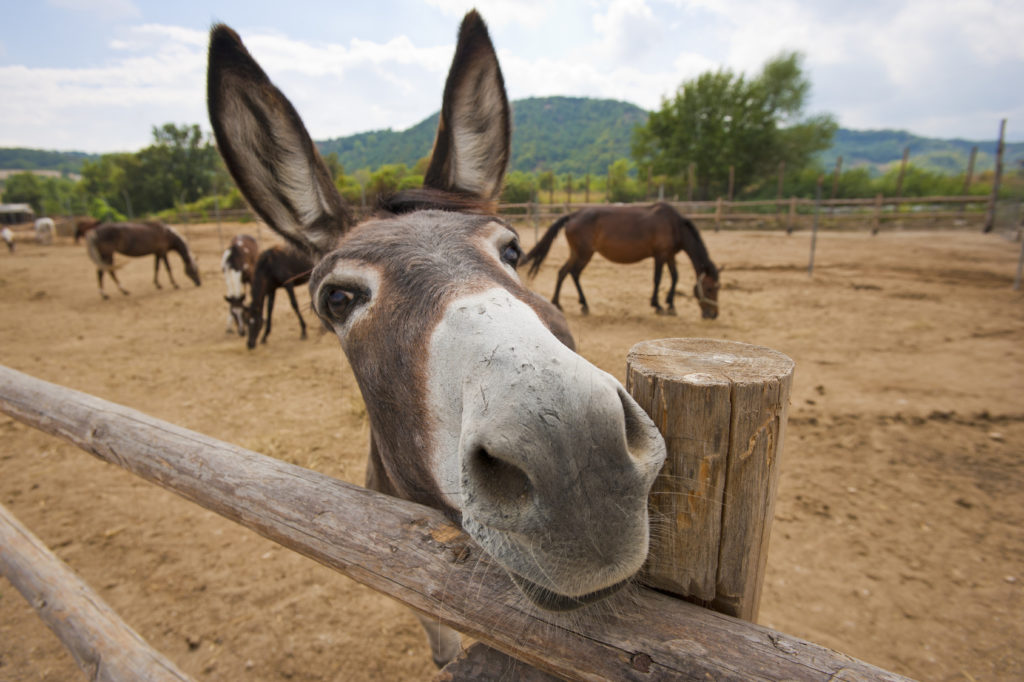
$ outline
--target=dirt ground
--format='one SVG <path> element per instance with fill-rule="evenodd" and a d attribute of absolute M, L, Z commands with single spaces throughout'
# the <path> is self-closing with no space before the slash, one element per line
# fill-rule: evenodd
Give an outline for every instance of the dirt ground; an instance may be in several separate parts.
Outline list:
<path fill-rule="evenodd" d="M 808 277 L 809 233 L 707 231 L 704 236 L 713 259 L 724 267 L 720 319 L 702 322 L 695 301 L 682 296 L 678 317 L 658 317 L 649 309 L 651 263 L 621 267 L 596 258 L 582 276 L 593 314 L 581 318 L 570 285 L 562 297 L 582 355 L 622 379 L 627 351 L 639 340 L 691 336 L 722 338 L 769 346 L 792 356 L 797 366 L 760 623 L 923 680 L 1024 680 L 1024 293 L 1011 290 L 1020 244 L 1003 236 L 953 231 L 823 233 L 818 240 L 814 276 Z M 141 635 L 190 674 L 201 680 L 426 680 L 435 672 L 418 621 L 402 606 L 73 447 L 0 415 L 0 501 L 102 595 Z M 319 334 L 312 313 L 304 313 L 313 333 L 300 342 L 294 314 L 280 297 L 269 342 L 253 351 L 225 330 L 226 305 L 218 255 L 229 237 L 257 225 L 182 226 L 199 258 L 204 286 L 188 283 L 176 256 L 170 256 L 181 290 L 153 288 L 151 259 L 128 260 L 119 275 L 132 295 L 101 301 L 84 247 L 64 238 L 49 248 L 22 241 L 15 253 L 0 252 L 0 351 L 9 367 L 117 402 L 196 431 L 361 484 L 368 433 L 364 406 L 335 337 Z M 81 678 L 70 656 L 8 582 L 0 580 L 0 679 L 60 681 Z M 548 296 L 567 248 L 561 237 L 533 287 Z M 681 292 L 689 292 L 693 277 L 683 255 Z M 523 226 L 523 242 L 533 244 L 534 228 Z M 272 241 L 263 227 L 261 246 Z"/>

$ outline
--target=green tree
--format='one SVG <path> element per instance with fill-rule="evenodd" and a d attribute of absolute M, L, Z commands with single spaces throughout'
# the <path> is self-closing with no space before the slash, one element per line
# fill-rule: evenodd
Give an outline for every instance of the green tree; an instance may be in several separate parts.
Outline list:
<path fill-rule="evenodd" d="M 504 188 L 501 197 L 502 201 L 508 203 L 527 203 L 533 200 L 537 185 L 535 178 L 532 174 L 521 171 L 513 171 L 506 176 Z"/>
<path fill-rule="evenodd" d="M 628 159 L 621 158 L 617 160 L 608 167 L 606 190 L 607 200 L 611 202 L 631 202 L 642 198 L 642 191 L 638 186 L 635 180 L 630 176 L 631 164 Z"/>
<path fill-rule="evenodd" d="M 779 161 L 786 161 L 789 168 L 803 168 L 817 152 L 827 148 L 837 126 L 830 116 L 802 118 L 802 109 L 810 86 L 800 67 L 801 56 L 795 52 L 781 55 L 767 62 L 758 76 L 752 79 L 724 70 L 705 73 L 681 85 L 672 99 L 663 99 L 661 108 L 650 115 L 647 124 L 634 128 L 633 158 L 642 169 L 652 168 L 655 175 L 684 176 L 690 162 L 696 165 L 697 193 L 701 199 L 725 194 L 730 165 L 735 171 L 735 188 L 744 188 L 761 179 L 769 180 Z"/>
<path fill-rule="evenodd" d="M 104 154 L 96 161 L 84 161 L 82 171 L 84 188 L 89 196 L 102 198 L 106 204 L 131 217 L 152 213 L 172 207 L 180 203 L 191 203 L 210 193 L 214 187 L 225 188 L 230 186 L 215 148 L 208 135 L 204 135 L 197 124 L 179 126 L 169 123 L 153 129 L 154 144 L 134 154 Z"/>
<path fill-rule="evenodd" d="M 40 178 L 29 171 L 12 175 L 7 178 L 3 195 L 3 201 L 9 203 L 25 203 L 31 205 L 38 215 L 43 213 L 43 184 Z"/>

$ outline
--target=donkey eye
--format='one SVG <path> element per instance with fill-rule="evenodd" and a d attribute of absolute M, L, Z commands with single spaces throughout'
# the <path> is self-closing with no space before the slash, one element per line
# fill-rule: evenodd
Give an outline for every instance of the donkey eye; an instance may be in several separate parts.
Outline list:
<path fill-rule="evenodd" d="M 502 261 L 508 264 L 514 268 L 517 267 L 519 261 L 522 255 L 522 251 L 517 241 L 510 242 L 502 249 L 501 256 Z"/>
<path fill-rule="evenodd" d="M 349 289 L 336 286 L 326 288 L 321 298 L 321 311 L 335 323 L 342 323 L 360 303 L 366 300 L 368 294 L 362 289 Z"/>

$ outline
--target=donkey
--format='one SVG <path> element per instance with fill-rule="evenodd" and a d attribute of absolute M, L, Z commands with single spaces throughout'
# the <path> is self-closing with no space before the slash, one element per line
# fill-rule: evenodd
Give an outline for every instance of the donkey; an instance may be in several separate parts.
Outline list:
<path fill-rule="evenodd" d="M 522 253 L 516 230 L 493 214 L 510 154 L 510 110 L 498 61 L 484 22 L 474 10 L 464 17 L 444 93 L 439 124 L 423 187 L 381 199 L 377 215 L 358 224 L 337 189 L 295 109 L 248 53 L 237 34 L 223 24 L 213 27 L 209 52 L 208 107 L 218 147 L 241 192 L 268 224 L 291 243 L 310 252 L 316 264 L 309 281 L 313 307 L 323 324 L 337 335 L 365 400 L 371 437 L 366 484 L 371 489 L 440 509 L 456 522 L 501 566 L 528 601 L 545 610 L 569 610 L 600 601 L 631 581 L 644 562 L 649 546 L 647 495 L 665 456 L 665 444 L 652 421 L 614 378 L 575 354 L 563 314 L 522 284 L 515 269 Z M 460 651 L 458 633 L 423 617 L 435 663 L 443 665 Z"/>
<path fill-rule="evenodd" d="M 264 332 L 260 342 L 265 344 L 270 333 L 273 308 L 277 289 L 284 287 L 292 307 L 298 318 L 301 330 L 301 339 L 307 339 L 306 324 L 302 316 L 294 291 L 295 285 L 307 283 L 314 264 L 305 252 L 279 246 L 274 246 L 263 251 L 259 256 L 253 271 L 251 290 L 252 301 L 250 305 L 244 308 L 243 315 L 247 330 L 247 348 L 251 350 L 256 347 L 256 340 L 262 327 Z M 266 309 L 265 327 L 263 314 L 264 302 Z"/>
<path fill-rule="evenodd" d="M 251 284 L 259 251 L 256 239 L 246 233 L 234 237 L 222 257 L 221 268 L 225 277 L 227 292 L 225 299 L 229 305 L 226 331 L 230 332 L 234 327 L 240 337 L 245 334 L 244 302 L 246 286 Z"/>
<path fill-rule="evenodd" d="M 97 267 L 97 275 L 100 294 L 105 299 L 109 298 L 103 289 L 103 273 L 108 272 L 122 294 L 127 295 L 128 291 L 121 287 L 114 270 L 113 257 L 114 252 L 135 257 L 153 254 L 155 258 L 154 273 L 154 284 L 157 289 L 162 288 L 158 280 L 159 267 L 162 261 L 172 286 L 178 288 L 171 271 L 166 253 L 172 250 L 178 253 L 183 261 L 186 275 L 199 287 L 201 282 L 197 264 L 183 237 L 168 225 L 158 221 L 149 221 L 141 223 L 104 223 L 87 233 L 86 237 L 88 254 Z"/>

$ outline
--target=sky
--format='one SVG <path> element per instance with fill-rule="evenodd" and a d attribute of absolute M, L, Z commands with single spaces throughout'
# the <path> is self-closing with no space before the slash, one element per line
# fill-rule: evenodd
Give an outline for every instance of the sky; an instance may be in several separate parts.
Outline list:
<path fill-rule="evenodd" d="M 1019 0 L 511 0 L 408 0 L 254 2 L 243 0 L 0 0 L 0 146 L 100 153 L 138 150 L 152 143 L 152 128 L 170 122 L 210 128 L 204 103 L 206 47 L 210 25 L 221 21 L 233 27 L 276 84 L 291 100 L 317 141 L 385 127 L 402 131 L 437 111 L 460 19 L 474 5 L 486 20 L 496 47 L 510 98 L 559 95 L 620 99 L 654 111 L 687 80 L 719 68 L 754 77 L 766 61 L 785 51 L 799 51 L 812 86 L 806 114 L 831 113 L 844 128 L 863 129 L 895 128 L 930 137 L 996 140 L 1000 119 L 1007 118 L 1007 141 L 1024 141 L 1024 3 Z"/>

